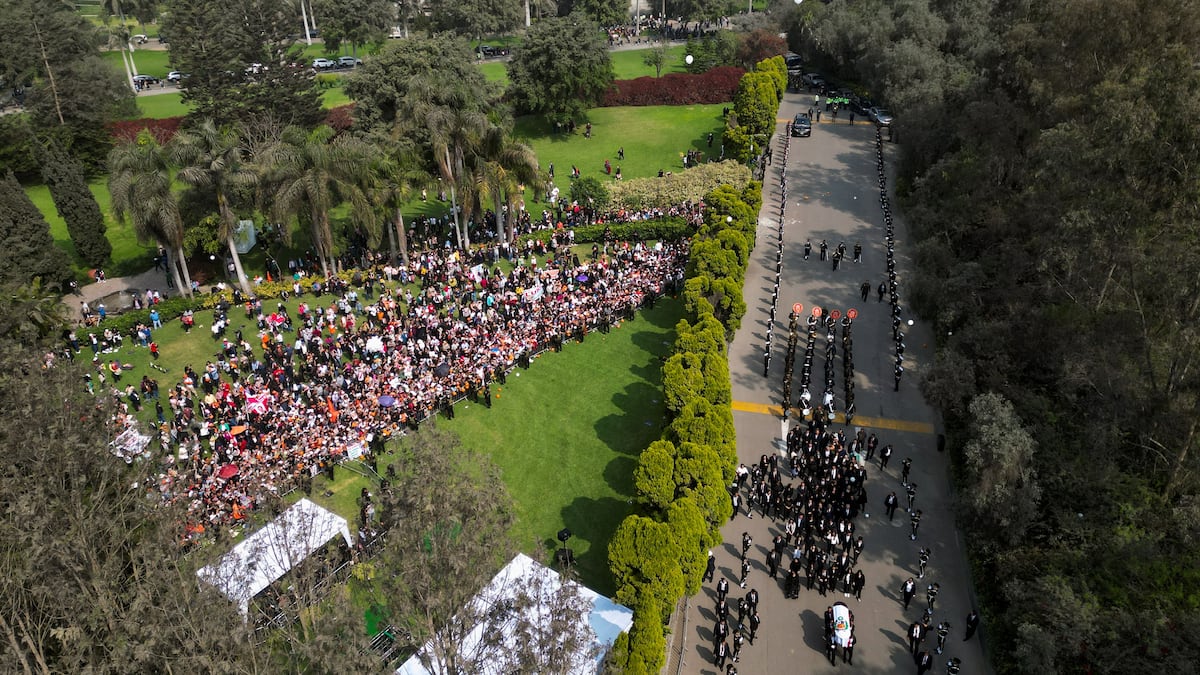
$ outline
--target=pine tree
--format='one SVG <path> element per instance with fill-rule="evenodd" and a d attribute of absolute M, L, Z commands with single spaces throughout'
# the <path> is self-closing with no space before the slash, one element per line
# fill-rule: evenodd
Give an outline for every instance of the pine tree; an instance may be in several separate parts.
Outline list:
<path fill-rule="evenodd" d="M 54 242 L 45 218 L 29 198 L 10 170 L 4 180 L 0 181 L 0 248 L 4 253 L 7 264 L 0 266 L 0 284 L 14 283 L 25 284 L 38 276 L 46 283 L 56 283 L 66 281 L 71 273 L 67 256 Z"/>
<path fill-rule="evenodd" d="M 104 267 L 110 260 L 112 247 L 105 234 L 106 226 L 103 214 L 85 180 L 81 164 L 54 140 L 42 153 L 41 169 L 43 178 L 48 186 L 57 210 L 65 222 L 71 239 L 81 260 L 89 267 L 98 268 Z"/>

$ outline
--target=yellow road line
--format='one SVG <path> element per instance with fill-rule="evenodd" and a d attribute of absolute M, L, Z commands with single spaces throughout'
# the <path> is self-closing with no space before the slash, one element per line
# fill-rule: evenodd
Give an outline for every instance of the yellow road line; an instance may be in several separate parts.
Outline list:
<path fill-rule="evenodd" d="M 857 426 L 885 429 L 909 432 L 931 434 L 935 433 L 934 426 L 928 423 L 875 417 L 861 415 L 855 415 L 852 422 Z M 780 417 L 782 413 L 782 406 L 739 401 L 733 401 L 732 410 L 738 411 L 769 415 Z M 843 413 L 836 413 L 834 423 L 846 423 Z M 793 407 L 791 411 L 793 417 L 797 419 L 801 418 L 801 410 Z"/>

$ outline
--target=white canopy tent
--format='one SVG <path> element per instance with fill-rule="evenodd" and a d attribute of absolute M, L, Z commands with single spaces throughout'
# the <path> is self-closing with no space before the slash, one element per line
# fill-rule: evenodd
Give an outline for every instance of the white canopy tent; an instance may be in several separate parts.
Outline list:
<path fill-rule="evenodd" d="M 250 600 L 340 533 L 349 546 L 353 543 L 346 519 L 305 499 L 301 499 L 266 526 L 250 535 L 214 563 L 199 570 L 196 575 L 202 580 L 214 586 L 232 601 L 238 604 L 243 615 L 247 616 Z"/>
<path fill-rule="evenodd" d="M 568 582 L 575 586 L 586 610 L 580 613 L 577 620 L 588 625 L 592 639 L 591 648 L 573 656 L 576 660 L 568 672 L 579 674 L 596 673 L 605 652 L 622 632 L 628 631 L 633 621 L 633 611 L 574 582 Z M 471 602 L 477 608 L 491 608 L 503 606 L 531 586 L 540 587 L 539 597 L 547 597 L 562 587 L 561 574 L 519 553 Z M 520 622 L 538 623 L 550 621 L 549 612 L 543 605 L 518 603 L 522 606 L 522 616 L 509 618 L 502 626 L 479 624 L 467 635 L 458 649 L 460 654 L 480 654 L 484 647 L 484 632 L 498 629 L 503 633 L 498 639 L 493 635 L 488 638 L 502 652 L 512 649 L 521 638 L 513 628 Z M 401 665 L 395 675 L 447 675 L 429 656 L 432 650 L 432 644 L 426 644 L 422 650 Z M 489 664 L 485 662 L 479 671 L 479 675 L 510 675 L 504 663 L 494 662 Z"/>

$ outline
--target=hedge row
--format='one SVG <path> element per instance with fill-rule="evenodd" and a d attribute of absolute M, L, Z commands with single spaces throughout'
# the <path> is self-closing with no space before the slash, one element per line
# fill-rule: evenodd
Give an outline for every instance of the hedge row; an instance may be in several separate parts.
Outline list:
<path fill-rule="evenodd" d="M 647 76 L 630 80 L 619 80 L 614 82 L 601 101 L 601 107 L 713 104 L 731 101 L 745 70 L 738 67 L 726 66 L 714 68 L 699 74 L 673 73 L 658 77 Z"/>
<path fill-rule="evenodd" d="M 664 624 L 682 595 L 699 592 L 707 561 L 707 550 L 721 544 L 720 528 L 733 514 L 726 486 L 734 481 L 737 459 L 727 341 L 745 311 L 741 290 L 761 200 L 761 185 L 752 181 L 742 189 L 724 185 L 706 197 L 706 223 L 693 238 L 685 286 L 687 316 L 678 323 L 673 351 L 663 366 L 663 396 L 672 419 L 662 437 L 642 452 L 634 474 L 637 510 L 620 524 L 609 545 L 609 565 L 617 585 L 616 599 L 635 610 L 633 626 L 614 645 L 609 662 L 612 668 L 631 675 L 658 673 L 665 660 Z M 735 302 L 696 290 L 702 288 L 719 288 Z"/>
<path fill-rule="evenodd" d="M 681 240 L 694 233 L 695 228 L 679 217 L 666 217 L 658 219 L 625 223 L 601 224 L 582 226 L 573 228 L 576 243 L 603 242 L 605 231 L 609 229 L 614 240 L 630 240 L 636 238 L 643 240 L 666 241 Z M 547 229 L 519 236 L 517 240 L 518 247 L 531 240 L 549 243 L 556 231 Z"/>
<path fill-rule="evenodd" d="M 145 118 L 132 120 L 123 120 L 108 123 L 107 127 L 111 136 L 118 142 L 132 142 L 136 140 L 140 132 L 144 130 L 148 131 L 159 144 L 165 144 L 178 132 L 185 118 L 181 116 L 158 119 Z"/>
<path fill-rule="evenodd" d="M 779 106 L 787 86 L 787 69 L 783 57 L 777 56 L 758 62 L 754 71 L 743 76 L 734 97 L 734 114 L 728 118 L 724 139 L 727 154 L 743 164 L 762 152 L 774 130 Z"/>

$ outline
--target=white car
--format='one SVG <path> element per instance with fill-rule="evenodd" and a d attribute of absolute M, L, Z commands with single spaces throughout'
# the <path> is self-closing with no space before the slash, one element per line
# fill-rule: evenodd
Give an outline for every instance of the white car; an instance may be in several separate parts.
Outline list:
<path fill-rule="evenodd" d="M 186 78 L 188 75 L 183 73 L 179 71 L 170 71 L 166 78 L 168 82 L 176 84 L 180 83 L 182 79 Z"/>
<path fill-rule="evenodd" d="M 338 67 L 348 67 L 352 68 L 362 64 L 362 60 L 352 56 L 341 56 L 338 60 Z"/>
<path fill-rule="evenodd" d="M 328 69 L 336 67 L 337 63 L 327 58 L 315 58 L 312 63 L 312 67 L 315 69 Z"/>

